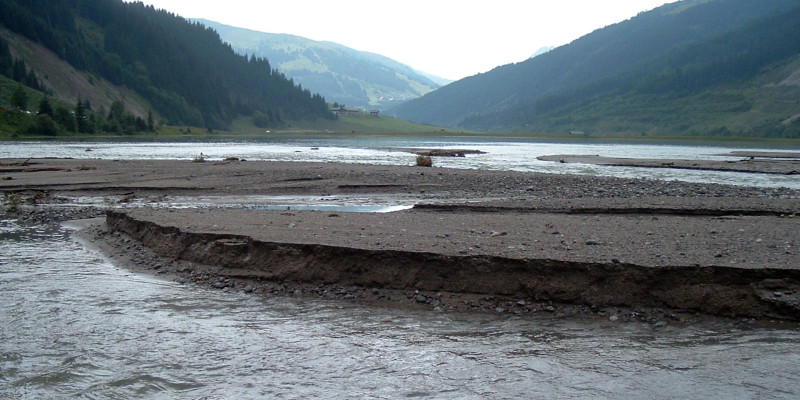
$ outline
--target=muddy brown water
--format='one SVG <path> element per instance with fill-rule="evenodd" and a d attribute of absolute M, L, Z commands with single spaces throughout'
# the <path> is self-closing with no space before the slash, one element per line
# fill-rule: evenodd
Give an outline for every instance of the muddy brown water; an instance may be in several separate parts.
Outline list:
<path fill-rule="evenodd" d="M 386 309 L 304 299 L 269 298 L 184 285 L 134 273 L 115 265 L 73 235 L 73 229 L 58 225 L 21 226 L 11 219 L 0 223 L 0 398 L 377 398 L 512 399 L 521 398 L 798 398 L 800 389 L 795 380 L 800 372 L 800 327 L 796 323 L 737 321 L 697 322 L 654 329 L 651 324 L 575 318 L 444 313 Z"/>

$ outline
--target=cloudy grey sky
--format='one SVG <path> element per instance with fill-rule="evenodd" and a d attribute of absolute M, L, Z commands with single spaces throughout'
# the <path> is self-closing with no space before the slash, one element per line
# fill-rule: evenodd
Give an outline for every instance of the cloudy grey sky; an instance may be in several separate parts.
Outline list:
<path fill-rule="evenodd" d="M 639 13 L 676 0 L 500 0 L 484 1 L 462 0 L 346 0 L 268 0 L 264 1 L 242 0 L 143 0 L 143 2 L 188 18 L 203 18 L 231 25 L 269 33 L 288 33 L 315 40 L 335 42 L 359 50 L 378 53 L 422 71 L 454 80 L 487 71 L 497 66 L 525 60 L 541 47 L 563 45 L 599 28 L 628 19 Z"/>

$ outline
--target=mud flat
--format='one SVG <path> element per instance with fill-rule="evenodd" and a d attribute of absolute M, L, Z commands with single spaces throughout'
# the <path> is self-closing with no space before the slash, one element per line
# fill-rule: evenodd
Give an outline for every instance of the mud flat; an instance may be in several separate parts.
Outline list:
<path fill-rule="evenodd" d="M 707 160 L 677 160 L 641 159 L 604 157 L 595 155 L 561 155 L 539 156 L 539 160 L 567 163 L 578 163 L 611 166 L 681 169 L 738 172 L 789 175 L 795 175 L 800 174 L 800 154 L 789 152 L 734 152 L 728 155 L 744 157 L 740 160 L 717 161 Z"/>
<path fill-rule="evenodd" d="M 63 160 L 30 160 L 24 168 L 6 159 L 0 167 L 0 189 L 11 195 L 40 197 L 56 203 L 61 196 L 107 196 L 110 201 L 124 201 L 107 210 L 106 228 L 96 227 L 90 239 L 144 269 L 185 281 L 203 283 L 226 290 L 317 296 L 439 309 L 509 312 L 602 312 L 607 306 L 726 316 L 800 320 L 800 219 L 795 216 L 800 206 L 800 192 L 788 189 L 754 188 L 646 180 L 426 168 L 311 163 Z M 351 213 L 328 211 L 266 210 L 223 207 L 179 209 L 147 206 L 151 202 L 163 204 L 176 194 L 185 196 L 220 195 L 386 196 L 416 203 L 414 209 L 390 213 Z"/>

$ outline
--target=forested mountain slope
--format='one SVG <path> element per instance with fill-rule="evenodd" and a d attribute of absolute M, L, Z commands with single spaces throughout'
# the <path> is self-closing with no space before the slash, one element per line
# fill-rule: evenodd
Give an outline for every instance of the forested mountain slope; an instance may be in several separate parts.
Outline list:
<path fill-rule="evenodd" d="M 214 29 L 219 33 L 222 40 L 228 43 L 240 54 L 248 54 L 268 59 L 274 67 L 304 87 L 321 94 L 330 102 L 336 102 L 352 107 L 383 110 L 406 101 L 422 96 L 441 86 L 421 73 L 406 65 L 377 54 L 355 50 L 336 43 L 315 41 L 294 35 L 267 33 L 234 27 L 203 19 L 194 20 Z"/>
<path fill-rule="evenodd" d="M 419 99 L 404 104 L 391 111 L 399 117 L 418 122 L 454 127 L 477 128 L 492 131 L 512 130 L 526 132 L 541 132 L 545 125 L 532 126 L 538 115 L 589 97 L 625 82 L 648 78 L 652 74 L 658 76 L 668 70 L 666 62 L 684 62 L 678 57 L 666 59 L 668 55 L 690 45 L 702 43 L 743 28 L 763 18 L 784 12 L 799 4 L 798 0 L 684 0 L 643 13 L 629 20 L 598 30 L 571 43 L 521 63 L 507 65 L 448 85 Z M 672 65 L 672 69 L 688 67 L 690 65 Z"/>
<path fill-rule="evenodd" d="M 705 136 L 712 135 L 778 137 L 800 137 L 800 21 L 800 6 L 760 19 L 731 32 L 676 49 L 633 70 L 577 89 L 539 98 L 497 113 L 466 119 L 462 125 L 477 129 L 512 131 L 557 132 L 579 131 L 595 134 L 659 134 Z"/>
<path fill-rule="evenodd" d="M 76 69 L 130 90 L 143 98 L 155 112 L 172 124 L 182 124 L 216 129 L 226 128 L 236 116 L 260 114 L 270 125 L 298 119 L 333 118 L 323 97 L 297 85 L 272 67 L 265 58 L 238 56 L 229 45 L 223 43 L 216 32 L 200 24 L 192 23 L 171 13 L 138 3 L 125 3 L 119 0 L 59 0 L 0 0 L 0 22 L 5 28 L 44 46 Z M 37 72 L 38 65 L 27 65 L 33 72 Z"/>

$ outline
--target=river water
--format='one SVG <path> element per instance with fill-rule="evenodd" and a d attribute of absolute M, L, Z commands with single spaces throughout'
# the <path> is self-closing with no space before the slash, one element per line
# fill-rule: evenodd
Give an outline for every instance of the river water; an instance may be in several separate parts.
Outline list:
<path fill-rule="evenodd" d="M 88 244 L 75 238 L 74 227 L 58 225 L 22 226 L 13 220 L 0 220 L 0 399 L 123 398 L 185 399 L 306 398 L 566 399 L 571 398 L 718 398 L 723 399 L 800 398 L 800 325 L 794 323 L 739 321 L 696 322 L 663 326 L 589 318 L 559 319 L 542 315 L 521 317 L 497 314 L 456 314 L 361 307 L 346 303 L 288 298 L 272 298 L 200 288 L 134 273 L 110 262 Z M 437 160 L 441 166 L 626 176 L 800 188 L 796 177 L 709 173 L 669 176 L 671 172 L 605 168 L 538 162 L 535 156 L 551 154 L 598 154 L 606 156 L 677 158 L 733 158 L 723 155 L 742 148 L 551 143 L 446 140 L 432 141 L 381 139 L 370 143 L 305 137 L 295 140 L 223 143 L 83 143 L 40 142 L 0 144 L 0 158 L 57 157 L 89 158 L 190 159 L 202 153 L 209 158 L 235 157 L 268 160 L 369 162 L 379 164 L 411 164 L 414 156 L 396 150 L 405 147 L 479 149 L 487 155 Z M 367 202 L 350 211 L 392 211 Z"/>
<path fill-rule="evenodd" d="M 107 399 L 132 398 L 176 399 L 309 398 L 359 398 L 382 399 L 411 398 L 471 399 L 568 398 L 709 398 L 732 399 L 800 397 L 800 326 L 790 323 L 704 322 L 655 328 L 647 323 L 615 322 L 595 318 L 562 320 L 547 316 L 523 317 L 483 314 L 455 314 L 359 307 L 346 303 L 286 298 L 267 298 L 182 285 L 121 269 L 72 235 L 73 229 L 62 226 L 19 226 L 11 219 L 0 223 L 0 399 L 49 399 L 72 398 Z"/>
<path fill-rule="evenodd" d="M 800 152 L 798 147 L 765 148 L 764 143 L 728 143 L 700 146 L 693 143 L 614 142 L 586 139 L 564 142 L 491 137 L 443 138 L 360 136 L 356 137 L 295 135 L 271 137 L 249 140 L 227 140 L 188 142 L 16 142 L 0 144 L 0 158 L 23 158 L 56 157 L 116 159 L 179 159 L 190 160 L 201 155 L 210 160 L 219 160 L 229 157 L 251 160 L 365 163 L 383 165 L 414 165 L 416 156 L 401 149 L 458 149 L 479 150 L 486 153 L 462 157 L 440 157 L 435 160 L 436 166 L 456 168 L 610 176 L 628 178 L 642 178 L 767 187 L 783 187 L 800 189 L 800 175 L 784 175 L 649 168 L 615 167 L 541 161 L 536 157 L 547 155 L 598 155 L 607 157 L 737 161 L 743 160 L 742 156 L 731 155 L 731 151 L 787 151 Z"/>

